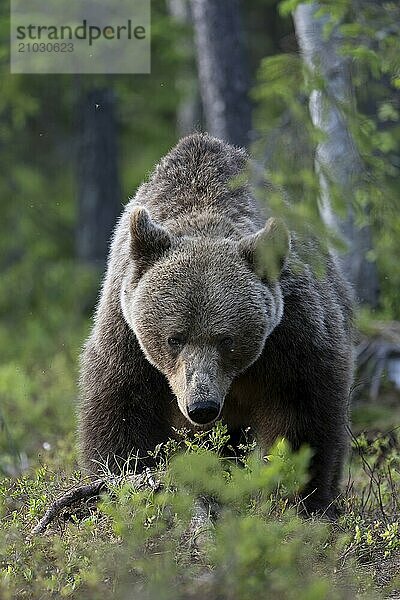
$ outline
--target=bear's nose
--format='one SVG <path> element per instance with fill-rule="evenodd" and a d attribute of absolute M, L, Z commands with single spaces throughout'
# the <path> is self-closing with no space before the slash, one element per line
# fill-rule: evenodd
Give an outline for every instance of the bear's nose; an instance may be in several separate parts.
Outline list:
<path fill-rule="evenodd" d="M 220 410 L 220 405 L 216 401 L 210 400 L 206 400 L 208 401 L 196 402 L 188 406 L 188 415 L 193 422 L 203 425 L 211 422 L 217 418 L 219 414 Z"/>

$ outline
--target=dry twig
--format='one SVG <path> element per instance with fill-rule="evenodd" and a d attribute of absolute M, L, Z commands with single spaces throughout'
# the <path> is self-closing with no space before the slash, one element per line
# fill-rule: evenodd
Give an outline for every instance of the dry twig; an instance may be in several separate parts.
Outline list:
<path fill-rule="evenodd" d="M 148 488 L 156 492 L 161 486 L 159 481 L 155 479 L 150 469 L 147 469 L 139 474 L 130 474 L 118 476 L 112 476 L 99 479 L 87 484 L 71 489 L 53 502 L 46 511 L 44 515 L 37 524 L 31 531 L 31 535 L 38 535 L 43 533 L 51 522 L 58 517 L 63 509 L 70 507 L 78 503 L 86 500 L 98 498 L 102 492 L 124 482 L 130 483 L 136 489 L 143 489 Z"/>

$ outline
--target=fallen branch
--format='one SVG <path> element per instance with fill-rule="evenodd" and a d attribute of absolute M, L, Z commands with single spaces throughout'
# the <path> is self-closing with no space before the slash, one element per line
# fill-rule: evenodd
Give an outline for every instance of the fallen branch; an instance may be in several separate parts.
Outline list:
<path fill-rule="evenodd" d="M 54 501 L 46 511 L 44 515 L 37 524 L 31 531 L 30 535 L 38 535 L 43 533 L 51 522 L 59 516 L 63 509 L 70 507 L 79 502 L 86 500 L 98 498 L 103 491 L 111 488 L 124 482 L 130 483 L 136 489 L 143 489 L 148 488 L 154 491 L 158 491 L 161 487 L 161 483 L 155 479 L 150 469 L 146 469 L 141 473 L 106 477 L 78 487 L 74 488 L 70 490 Z"/>

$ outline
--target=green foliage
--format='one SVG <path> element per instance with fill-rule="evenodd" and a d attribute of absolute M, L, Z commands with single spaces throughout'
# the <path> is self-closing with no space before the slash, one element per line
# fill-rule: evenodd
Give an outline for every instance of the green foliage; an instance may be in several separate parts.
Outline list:
<path fill-rule="evenodd" d="M 163 485 L 162 491 L 136 490 L 126 481 L 114 486 L 111 493 L 103 496 L 97 511 L 93 506 L 82 509 L 75 515 L 70 512 L 44 537 L 26 538 L 27 531 L 41 515 L 51 499 L 60 489 L 76 485 L 81 478 L 65 455 L 66 473 L 51 462 L 56 453 L 50 452 L 47 465 L 14 480 L 4 479 L 0 483 L 0 588 L 2 597 L 50 598 L 55 595 L 95 600 L 111 595 L 115 598 L 171 599 L 209 599 L 249 600 L 255 597 L 314 600 L 357 598 L 384 598 L 385 590 L 380 591 L 354 561 L 354 557 L 376 553 L 393 559 L 399 552 L 398 522 L 388 517 L 367 521 L 375 509 L 372 499 L 364 507 L 364 517 L 360 519 L 354 496 L 349 492 L 339 528 L 314 520 L 305 521 L 297 516 L 295 506 L 287 498 L 296 494 L 304 481 L 310 454 L 305 448 L 299 455 L 292 455 L 283 439 L 272 448 L 267 463 L 251 455 L 242 468 L 222 456 L 221 450 L 226 441 L 226 429 L 219 424 L 211 434 L 202 434 L 197 446 L 183 433 L 180 447 L 167 452 L 168 460 L 161 463 L 157 476 Z M 193 527 L 193 510 L 200 500 L 216 508 L 197 529 Z M 383 447 L 359 440 L 372 464 L 382 456 Z M 364 469 L 354 466 L 360 492 L 369 486 Z M 390 505 L 383 496 L 384 509 Z"/>
<path fill-rule="evenodd" d="M 330 181 L 330 198 L 335 215 L 344 216 L 350 204 L 358 226 L 370 224 L 373 234 L 373 251 L 369 252 L 368 259 L 377 263 L 380 277 L 382 313 L 393 318 L 399 318 L 400 312 L 398 289 L 400 284 L 396 258 L 399 254 L 400 224 L 398 207 L 399 181 L 399 145 L 400 137 L 397 84 L 399 69 L 399 9 L 396 3 L 365 3 L 322 0 L 317 15 L 325 18 L 325 32 L 328 36 L 334 30 L 341 35 L 341 51 L 351 62 L 353 83 L 356 96 L 356 104 L 340 106 L 365 167 L 365 174 L 352 191 L 347 190 L 345 198 L 339 186 Z M 255 123 L 256 129 L 262 132 L 262 141 L 255 144 L 255 153 L 266 163 L 266 178 L 279 188 L 284 188 L 291 203 L 289 208 L 278 194 L 268 194 L 267 201 L 275 214 L 281 214 L 299 235 L 308 234 L 307 225 L 311 227 L 320 239 L 326 238 L 333 246 L 339 242 L 322 225 L 318 210 L 321 193 L 319 178 L 315 171 L 314 154 L 317 143 L 322 139 L 322 133 L 313 127 L 309 114 L 308 100 L 312 90 L 326 91 L 328 84 L 316 73 L 311 73 L 306 69 L 300 56 L 290 51 L 264 58 L 261 62 L 254 97 L 258 104 Z M 279 4 L 281 14 L 288 17 L 300 2 L 288 0 Z"/>

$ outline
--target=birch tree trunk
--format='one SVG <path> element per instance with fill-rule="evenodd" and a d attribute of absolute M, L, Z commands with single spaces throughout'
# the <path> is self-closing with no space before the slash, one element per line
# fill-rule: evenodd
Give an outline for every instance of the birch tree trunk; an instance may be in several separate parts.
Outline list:
<path fill-rule="evenodd" d="M 115 114 L 115 103 L 112 91 L 108 88 L 91 90 L 85 97 L 81 109 L 81 129 L 78 153 L 78 226 L 76 234 L 77 255 L 81 260 L 102 268 L 105 264 L 111 234 L 117 218 L 121 210 L 121 194 L 118 170 L 117 129 Z"/>
<path fill-rule="evenodd" d="M 325 138 L 317 146 L 315 164 L 319 178 L 321 191 L 320 202 L 321 215 L 327 225 L 337 230 L 343 237 L 348 249 L 342 258 L 346 274 L 354 287 L 358 300 L 373 307 L 378 306 L 379 296 L 379 282 L 375 263 L 368 261 L 365 254 L 372 248 L 371 232 L 368 225 L 360 228 L 356 225 L 352 202 L 355 191 L 360 184 L 365 171 L 364 166 L 355 146 L 347 124 L 346 112 L 351 111 L 354 102 L 349 60 L 338 52 L 342 41 L 340 31 L 336 26 L 328 37 L 323 30 L 328 17 L 315 15 L 320 5 L 313 4 L 301 4 L 295 9 L 294 18 L 297 39 L 305 62 L 311 73 L 322 76 L 325 86 L 324 90 L 312 90 L 309 103 L 311 119 L 315 127 L 323 132 Z M 332 211 L 330 200 L 330 190 L 332 184 L 338 189 L 346 204 L 346 217 L 340 220 Z"/>
<path fill-rule="evenodd" d="M 177 106 L 177 130 L 179 137 L 187 135 L 200 128 L 201 124 L 201 103 L 197 81 L 187 66 L 178 76 L 177 83 L 180 93 L 183 89 L 184 96 Z M 172 18 L 182 25 L 190 26 L 192 22 L 191 8 L 188 0 L 167 0 L 167 4 L 168 10 Z M 189 55 L 194 54 L 193 41 L 188 39 L 184 41 L 185 49 Z"/>
<path fill-rule="evenodd" d="M 248 146 L 251 127 L 251 105 L 248 97 L 249 83 L 249 76 L 244 47 L 239 9 L 239 0 L 191 0 L 192 13 L 194 26 L 201 97 L 208 131 L 212 134 L 236 145 Z"/>

